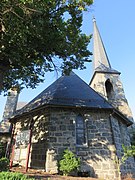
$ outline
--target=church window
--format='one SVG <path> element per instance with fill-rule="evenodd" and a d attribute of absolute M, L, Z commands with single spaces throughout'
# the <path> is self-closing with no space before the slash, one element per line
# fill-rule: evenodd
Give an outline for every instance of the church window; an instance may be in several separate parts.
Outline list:
<path fill-rule="evenodd" d="M 105 85 L 107 96 L 108 99 L 112 99 L 113 97 L 113 86 L 111 82 L 110 83 L 110 79 L 107 79 L 105 83 Z"/>
<path fill-rule="evenodd" d="M 84 120 L 82 116 L 80 115 L 78 115 L 76 119 L 76 144 L 79 145 L 85 145 L 86 143 L 86 133 Z"/>

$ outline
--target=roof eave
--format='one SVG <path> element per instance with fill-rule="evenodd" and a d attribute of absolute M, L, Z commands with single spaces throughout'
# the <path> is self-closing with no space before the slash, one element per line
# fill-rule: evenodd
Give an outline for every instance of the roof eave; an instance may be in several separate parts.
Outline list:
<path fill-rule="evenodd" d="M 43 108 L 48 108 L 52 107 L 53 108 L 57 108 L 55 107 L 60 108 L 60 107 L 63 108 L 81 108 L 85 109 L 100 110 L 108 110 L 113 113 L 115 113 L 113 114 L 123 119 L 127 126 L 129 126 L 133 124 L 134 123 L 130 120 L 124 115 L 116 109 L 114 108 L 109 108 L 93 107 L 89 107 L 76 105 L 76 106 L 60 105 L 48 104 L 46 105 L 44 105 L 34 109 L 28 112 L 25 112 L 19 115 L 17 115 L 13 117 L 11 117 L 9 121 L 12 123 L 16 122 L 17 120 L 17 119 L 21 118 L 25 116 L 27 116 L 31 113 L 33 113 L 42 109 Z"/>
<path fill-rule="evenodd" d="M 69 105 L 71 106 L 67 105 L 60 105 L 50 104 L 47 104 L 40 106 L 37 108 L 30 110 L 32 111 L 26 112 L 25 112 L 21 114 L 14 116 L 9 119 L 9 122 L 13 123 L 19 118 L 23 118 L 21 117 L 27 116 L 31 113 L 33 113 L 42 109 L 43 108 L 50 108 L 50 107 L 54 108 L 58 107 L 56 108 L 60 107 L 59 108 L 61 107 L 62 108 L 77 108 L 90 109 L 95 110 L 93 109 L 98 110 L 96 109 L 101 110 L 111 110 L 109 111 L 113 112 L 113 110 L 110 106 L 110 108 L 97 107 L 93 107 L 81 106 L 78 105 L 74 106 Z"/>
<path fill-rule="evenodd" d="M 124 115 L 119 111 L 116 109 L 114 109 L 114 114 L 118 116 L 123 119 L 126 124 L 128 125 L 126 126 L 130 126 L 134 123 L 130 120 Z"/>

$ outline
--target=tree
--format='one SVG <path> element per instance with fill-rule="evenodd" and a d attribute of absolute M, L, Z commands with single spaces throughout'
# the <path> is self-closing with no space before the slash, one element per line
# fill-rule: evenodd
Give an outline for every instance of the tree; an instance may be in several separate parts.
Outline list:
<path fill-rule="evenodd" d="M 45 72 L 60 68 L 63 73 L 69 73 L 73 69 L 85 69 L 84 63 L 90 61 L 89 56 L 93 54 L 87 49 L 91 36 L 87 36 L 81 32 L 81 27 L 83 19 L 83 10 L 87 10 L 89 6 L 93 3 L 93 0 L 56 0 L 58 1 L 50 0 L 0 0 L 0 36 L 1 40 L 0 47 L 0 89 L 6 92 L 10 87 L 17 86 L 22 87 L 24 86 L 34 88 L 39 82 L 43 82 Z M 56 65 L 61 64 L 58 66 Z"/>

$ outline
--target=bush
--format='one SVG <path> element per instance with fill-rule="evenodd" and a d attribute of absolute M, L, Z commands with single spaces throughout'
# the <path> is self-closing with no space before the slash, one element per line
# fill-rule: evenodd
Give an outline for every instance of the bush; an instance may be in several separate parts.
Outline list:
<path fill-rule="evenodd" d="M 6 147 L 6 143 L 0 142 L 0 158 L 5 157 Z"/>
<path fill-rule="evenodd" d="M 4 157 L 0 159 L 0 171 L 5 171 L 9 170 L 9 160 L 6 158 Z"/>
<path fill-rule="evenodd" d="M 69 175 L 72 171 L 77 170 L 78 170 L 78 169 L 80 166 L 80 158 L 76 158 L 74 154 L 74 153 L 67 149 L 68 150 L 65 150 L 62 158 L 59 163 L 60 171 L 62 171 L 63 175 Z"/>
<path fill-rule="evenodd" d="M 31 178 L 27 178 L 29 177 L 21 173 L 7 172 L 1 172 L 0 175 L 0 180 L 35 180 Z"/>

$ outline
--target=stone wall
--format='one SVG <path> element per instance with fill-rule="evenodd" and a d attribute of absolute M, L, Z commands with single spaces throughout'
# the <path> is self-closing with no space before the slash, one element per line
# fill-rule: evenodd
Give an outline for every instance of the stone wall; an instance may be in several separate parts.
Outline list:
<path fill-rule="evenodd" d="M 113 159 L 115 155 L 115 149 L 113 143 L 113 139 L 109 118 L 109 111 L 108 113 L 103 111 L 98 111 L 96 112 L 89 112 L 85 113 L 85 117 L 87 120 L 87 131 L 88 141 L 88 145 L 87 147 L 83 147 L 77 148 L 78 153 L 81 157 L 82 161 L 84 165 L 81 167 L 83 172 L 84 171 L 90 171 L 91 175 L 91 176 L 96 177 L 104 178 L 105 179 L 109 178 L 110 179 L 117 179 L 117 173 L 115 167 L 115 165 Z"/>
<path fill-rule="evenodd" d="M 25 130 L 29 130 L 30 129 L 30 125 L 33 119 L 32 133 L 31 146 L 29 162 L 29 167 L 41 169 L 45 169 L 46 154 L 48 145 L 47 143 L 48 133 L 48 111 L 46 114 L 46 110 L 42 110 L 44 111 L 39 111 L 31 116 L 29 117 L 24 117 L 17 122 L 16 125 L 14 136 L 15 139 L 16 137 L 16 135 Z M 20 153 L 19 164 L 23 166 L 26 166 L 27 152 L 28 154 L 27 148 L 28 150 L 28 144 L 26 145 L 20 145 L 16 147 L 15 145 L 15 147 L 16 151 L 17 149 L 19 150 L 20 148 Z M 13 162 L 16 163 L 16 162 L 17 161 Z"/>
<path fill-rule="evenodd" d="M 5 121 L 7 120 L 12 116 L 16 109 L 18 98 L 18 93 L 16 88 L 12 89 L 10 89 L 8 93 L 7 99 L 4 111 L 2 120 Z"/>
<path fill-rule="evenodd" d="M 90 85 L 93 89 L 106 99 L 107 99 L 107 95 L 105 85 L 106 80 L 109 79 L 110 79 L 110 81 L 113 86 L 113 94 L 112 99 L 109 99 L 109 102 L 116 108 L 125 115 L 132 121 L 133 121 L 133 118 L 131 110 L 128 104 L 128 102 L 125 96 L 125 94 L 123 86 L 121 81 L 120 78 L 119 74 L 111 73 L 104 73 L 97 72 L 93 78 Z"/>
<path fill-rule="evenodd" d="M 9 122 L 9 118 L 12 116 L 16 109 L 18 98 L 18 93 L 16 88 L 12 89 L 10 89 L 8 93 L 7 99 L 3 114 L 2 121 L 0 123 L 0 133 L 1 137 L 3 134 L 3 138 L 5 136 L 4 133 L 7 133 L 10 138 L 11 131 L 10 133 L 11 127 Z M 8 142 L 8 139 L 7 140 Z"/>
<path fill-rule="evenodd" d="M 81 158 L 81 171 L 88 171 L 92 177 L 110 178 L 111 180 L 113 176 L 114 180 L 117 175 L 114 162 L 112 159 L 115 155 L 114 151 L 115 151 L 110 123 L 109 117 L 109 113 L 101 111 L 97 112 L 92 111 L 88 111 L 82 112 L 74 110 L 59 110 L 57 109 L 55 110 L 51 109 L 50 116 L 48 126 L 48 136 L 47 140 L 48 148 L 51 153 L 46 153 L 46 171 L 53 173 L 57 173 L 58 171 L 57 166 L 56 168 L 57 161 L 61 156 L 63 152 L 67 148 L 74 152 L 77 156 Z M 84 117 L 86 128 L 87 143 L 83 146 L 76 146 L 75 122 L 76 118 L 79 113 L 81 113 Z"/>
<path fill-rule="evenodd" d="M 30 166 L 34 168 L 46 169 L 45 168 L 46 156 L 48 148 L 48 134 L 49 134 L 48 130 L 48 126 L 50 122 L 49 121 L 49 112 L 48 112 L 45 110 L 37 112 L 39 113 L 37 114 L 39 115 L 35 115 L 33 119 L 34 119 L 34 126 L 32 130 L 32 140 L 31 155 Z"/>
<path fill-rule="evenodd" d="M 116 117 L 111 117 L 110 119 L 111 121 L 113 133 L 114 138 L 114 142 L 116 149 L 116 153 L 118 158 L 121 159 L 121 158 L 123 154 L 123 150 L 122 145 L 126 146 L 130 146 L 131 145 L 130 141 L 130 137 L 129 132 L 127 129 L 127 126 L 121 121 L 119 120 L 121 119 L 116 119 Z M 123 176 L 127 174 L 133 174 L 131 175 L 135 176 L 135 159 L 132 157 L 131 157 L 127 159 L 125 163 L 121 166 L 121 172 Z"/>
<path fill-rule="evenodd" d="M 110 118 L 110 113 L 112 112 L 101 110 L 93 110 L 73 109 L 51 108 L 47 110 L 43 109 L 42 111 L 38 111 L 37 114 L 33 115 L 34 122 L 31 151 L 29 165 L 30 167 L 39 168 L 45 169 L 45 171 L 53 173 L 57 173 L 58 169 L 57 164 L 64 150 L 68 148 L 73 152 L 79 157 L 81 158 L 81 167 L 80 171 L 84 171 L 89 172 L 91 177 L 97 177 L 107 179 L 117 179 L 118 174 L 116 169 L 116 165 L 114 162 L 116 155 L 120 156 L 121 152 L 122 142 L 124 141 L 125 145 L 129 145 L 130 143 L 129 137 L 127 133 L 127 128 L 119 119 L 119 123 L 116 118 Z M 76 146 L 76 128 L 75 124 L 76 118 L 79 113 L 84 117 L 87 143 L 81 146 Z M 31 119 L 27 118 L 24 123 L 23 129 L 29 128 L 30 120 Z M 123 167 L 124 169 L 123 173 L 128 173 L 131 168 L 127 165 Z M 121 137 L 120 130 L 120 122 L 124 133 Z M 132 158 L 130 162 L 134 163 Z M 128 164 L 129 160 L 128 159 L 127 164 Z"/>

